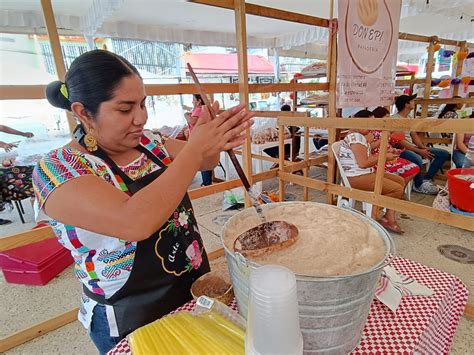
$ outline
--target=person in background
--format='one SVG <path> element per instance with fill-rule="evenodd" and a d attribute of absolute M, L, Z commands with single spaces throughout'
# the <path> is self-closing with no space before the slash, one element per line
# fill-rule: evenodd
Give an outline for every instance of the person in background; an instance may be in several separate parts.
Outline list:
<path fill-rule="evenodd" d="M 435 175 L 449 158 L 449 153 L 445 150 L 437 148 L 433 148 L 425 146 L 417 132 L 406 132 L 404 139 L 399 142 L 396 147 L 403 150 L 399 156 L 414 163 L 420 168 L 420 172 L 414 178 L 413 190 L 419 193 L 435 195 L 438 193 L 438 189 L 432 181 Z M 415 107 L 415 101 L 416 95 L 402 95 L 396 98 L 395 103 L 398 113 L 392 116 L 394 118 L 411 118 L 410 113 Z M 431 160 L 430 166 L 425 176 L 421 172 L 423 163 L 423 159 L 427 159 Z"/>
<path fill-rule="evenodd" d="M 14 135 L 22 136 L 27 138 L 31 138 L 35 135 L 34 134 L 30 132 L 23 132 L 4 125 L 0 125 L 0 132 L 1 132 Z M 0 141 L 0 148 L 2 148 L 7 152 L 8 152 L 17 147 L 18 143 L 7 143 Z"/>
<path fill-rule="evenodd" d="M 455 146 L 453 152 L 453 156 L 452 158 L 456 168 L 461 168 L 465 165 L 466 159 L 466 154 L 468 150 L 470 140 L 474 138 L 474 133 L 457 133 L 455 137 Z"/>
<path fill-rule="evenodd" d="M 369 134 L 369 130 L 360 130 L 350 130 L 342 142 L 339 154 L 339 160 L 352 188 L 368 191 L 374 191 L 376 175 L 374 168 L 378 160 L 378 155 L 371 155 L 370 150 L 370 146 L 365 136 Z M 403 178 L 397 175 L 384 172 L 382 188 L 382 195 L 399 199 L 403 199 L 405 182 Z M 396 218 L 394 210 L 387 209 L 385 215 L 377 221 L 387 229 L 398 234 L 403 234 L 404 232 L 398 224 Z M 373 113 L 368 110 L 361 110 L 354 115 L 354 117 L 374 117 Z M 387 153 L 386 156 L 387 161 L 394 161 L 398 156 L 392 153 Z"/>
<path fill-rule="evenodd" d="M 203 98 L 198 94 L 193 94 L 193 110 L 189 113 L 185 114 L 186 119 L 188 123 L 189 131 L 189 135 L 190 135 L 200 116 L 202 112 L 202 108 L 205 104 Z M 207 170 L 205 171 L 201 171 L 202 182 L 201 186 L 208 186 L 212 184 L 212 176 L 213 170 Z"/>
<path fill-rule="evenodd" d="M 280 108 L 280 100 L 278 95 L 276 92 L 272 92 L 270 97 L 269 97 L 267 101 L 269 111 L 278 111 Z"/>
<path fill-rule="evenodd" d="M 417 165 L 407 160 L 397 156 L 397 159 L 393 161 L 387 161 L 385 165 L 385 171 L 394 174 L 401 176 L 405 180 L 405 184 L 407 184 L 419 173 L 420 169 Z M 371 152 L 374 155 L 379 154 L 380 148 L 380 142 L 382 131 L 375 130 L 371 130 L 369 137 Z M 390 135 L 387 151 L 396 154 L 401 154 L 393 145 L 397 144 L 404 138 L 397 132 L 395 132 Z M 387 118 L 390 116 L 389 111 L 385 108 L 380 106 L 372 111 L 376 119 L 377 118 Z"/>
<path fill-rule="evenodd" d="M 16 167 L 15 170 L 8 167 L 0 171 L 0 212 L 5 210 L 8 202 L 14 200 L 21 200 L 31 196 L 31 173 L 32 169 L 28 167 Z M 0 125 L 0 132 L 21 136 L 28 138 L 32 138 L 34 134 L 30 132 L 23 132 L 4 125 Z M 9 152 L 18 146 L 18 143 L 8 143 L 0 141 L 0 148 L 4 149 L 7 152 Z M 6 225 L 12 223 L 12 221 L 7 219 L 0 219 L 0 225 Z M 2 164 L 0 164 L 1 169 Z"/>
<path fill-rule="evenodd" d="M 137 69 L 123 57 L 108 51 L 94 50 L 82 54 L 73 61 L 65 77 L 65 82 L 55 81 L 46 86 L 46 97 L 53 106 L 71 111 L 80 122 L 71 141 L 66 145 L 50 152 L 38 163 L 33 174 L 36 218 L 47 221 L 64 247 L 70 250 L 75 260 L 75 273 L 83 289 L 82 301 L 78 316 L 101 354 L 106 353 L 122 339 L 134 330 L 167 314 L 191 300 L 190 286 L 198 278 L 211 270 L 187 190 L 198 170 L 209 170 L 216 166 L 221 152 L 240 146 L 245 139 L 245 130 L 251 127 L 253 114 L 245 111 L 243 104 L 219 113 L 213 120 L 208 109 L 204 107 L 188 142 L 164 138 L 144 129 L 148 118 L 145 87 Z M 218 113 L 220 107 L 216 101 L 211 109 Z"/>
<path fill-rule="evenodd" d="M 279 147 L 278 146 L 264 149 L 264 152 L 268 155 L 273 158 L 278 158 L 279 156 Z M 285 144 L 285 159 L 287 159 L 290 155 L 291 148 L 291 144 Z M 291 106 L 286 104 L 282 106 L 281 106 L 280 110 L 286 112 L 291 111 Z M 271 169 L 278 167 L 278 163 L 274 163 L 271 167 Z"/>
<path fill-rule="evenodd" d="M 457 114 L 456 110 L 460 110 L 463 106 L 463 105 L 464 104 L 461 103 L 457 104 L 446 104 L 438 116 L 438 118 L 444 119 L 457 118 L 458 118 L 458 114 Z M 455 96 L 452 98 L 460 98 L 460 96 Z"/>

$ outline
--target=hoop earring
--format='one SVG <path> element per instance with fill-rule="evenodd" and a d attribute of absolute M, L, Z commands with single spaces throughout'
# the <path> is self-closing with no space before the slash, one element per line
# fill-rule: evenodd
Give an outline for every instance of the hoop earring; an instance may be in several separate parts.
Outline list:
<path fill-rule="evenodd" d="M 84 142 L 86 146 L 86 148 L 89 152 L 93 152 L 97 150 L 97 142 L 96 138 L 93 134 L 94 132 L 93 128 L 90 128 L 84 137 Z"/>

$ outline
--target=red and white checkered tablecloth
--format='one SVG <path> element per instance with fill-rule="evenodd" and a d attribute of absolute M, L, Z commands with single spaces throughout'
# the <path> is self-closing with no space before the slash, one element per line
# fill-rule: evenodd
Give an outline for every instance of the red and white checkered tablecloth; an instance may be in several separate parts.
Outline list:
<path fill-rule="evenodd" d="M 435 295 L 429 297 L 421 296 L 415 296 L 403 297 L 395 315 L 387 307 L 375 299 L 372 303 L 361 341 L 351 354 L 400 353 L 425 353 L 448 354 L 459 321 L 462 316 L 468 297 L 468 290 L 461 280 L 454 276 L 407 259 L 396 257 L 391 265 L 396 270 L 433 290 Z M 127 339 L 123 339 L 109 354 L 115 355 L 132 354 Z M 196 303 L 192 300 L 175 311 L 192 311 Z M 236 310 L 235 300 L 230 306 Z"/>

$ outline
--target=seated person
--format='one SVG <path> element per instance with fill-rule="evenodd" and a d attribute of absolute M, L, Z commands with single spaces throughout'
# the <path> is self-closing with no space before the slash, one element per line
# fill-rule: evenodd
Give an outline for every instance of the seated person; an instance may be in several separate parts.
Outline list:
<path fill-rule="evenodd" d="M 350 130 L 344 139 L 340 149 L 339 156 L 340 162 L 352 188 L 368 191 L 373 191 L 375 186 L 375 181 L 376 175 L 374 171 L 374 167 L 377 163 L 378 159 L 378 155 L 371 155 L 369 144 L 365 136 L 369 134 L 369 130 L 357 129 L 359 130 Z M 404 194 L 404 190 L 405 182 L 403 178 L 397 175 L 388 173 L 384 173 L 382 189 L 382 195 L 402 199 Z M 394 210 L 387 209 L 385 214 L 382 218 L 378 220 L 386 229 L 399 234 L 405 233 L 398 224 L 396 219 Z M 374 117 L 372 112 L 367 110 L 361 110 L 354 115 L 354 117 Z M 387 161 L 391 161 L 396 159 L 397 155 L 387 152 L 386 157 Z"/>
<path fill-rule="evenodd" d="M 449 157 L 449 153 L 445 150 L 437 148 L 428 147 L 424 145 L 417 132 L 406 132 L 404 139 L 399 142 L 396 148 L 404 149 L 399 156 L 414 163 L 420 168 L 420 172 L 415 176 L 414 181 L 413 190 L 419 193 L 435 195 L 438 193 L 438 189 L 432 181 L 435 175 L 442 167 L 445 162 Z M 402 95 L 396 98 L 395 103 L 398 112 L 391 117 L 398 118 L 413 118 L 408 115 L 414 108 L 416 95 Z M 423 163 L 423 159 L 427 159 L 431 160 L 430 166 L 424 177 L 421 171 Z"/>
<path fill-rule="evenodd" d="M 405 180 L 405 184 L 407 184 L 420 172 L 420 168 L 414 163 L 400 157 L 393 161 L 386 161 L 385 166 L 385 171 L 394 174 L 401 176 Z M 371 154 L 375 155 L 379 154 L 380 148 L 380 142 L 382 131 L 376 130 L 371 130 L 368 139 L 370 143 L 371 150 Z M 392 145 L 399 143 L 401 137 L 396 131 L 390 135 L 387 151 L 396 154 L 401 153 Z M 385 108 L 380 106 L 373 110 L 373 113 L 376 118 L 384 118 L 389 117 L 389 111 Z"/>
<path fill-rule="evenodd" d="M 279 147 L 277 146 L 275 147 L 267 148 L 263 150 L 266 154 L 273 158 L 278 158 L 279 156 Z M 289 158 L 291 149 L 291 144 L 285 144 L 285 159 Z M 281 107 L 280 111 L 291 111 L 291 106 L 286 104 L 282 106 Z M 271 169 L 272 169 L 278 166 L 278 163 L 276 163 L 272 165 Z"/>
<path fill-rule="evenodd" d="M 466 161 L 466 153 L 467 153 L 470 140 L 474 138 L 474 133 L 457 133 L 455 139 L 455 145 L 453 153 L 453 161 L 456 167 L 457 168 L 461 168 L 465 165 Z"/>

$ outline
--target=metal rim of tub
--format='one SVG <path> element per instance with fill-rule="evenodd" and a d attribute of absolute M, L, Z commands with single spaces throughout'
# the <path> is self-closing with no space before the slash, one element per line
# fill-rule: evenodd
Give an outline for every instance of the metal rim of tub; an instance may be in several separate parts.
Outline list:
<path fill-rule="evenodd" d="M 361 276 L 368 274 L 383 268 L 391 263 L 395 257 L 396 253 L 395 244 L 389 233 L 385 230 L 386 229 L 375 220 L 356 210 L 346 206 L 340 207 L 317 202 L 301 201 L 288 201 L 270 204 L 272 205 L 295 204 L 317 204 L 326 206 L 332 208 L 341 209 L 360 217 L 376 229 L 380 234 L 384 241 L 386 248 L 384 256 L 380 261 L 369 269 L 362 272 L 344 275 L 331 276 L 317 275 L 295 274 L 297 280 L 301 280 L 310 279 L 314 281 L 316 279 L 321 282 L 327 282 Z M 239 263 L 255 268 L 259 267 L 261 265 L 246 258 L 240 253 L 232 251 L 226 246 L 224 233 L 228 224 L 232 222 L 233 218 L 247 209 L 246 209 L 231 217 L 224 225 L 221 232 L 221 240 L 225 252 L 235 256 Z"/>

